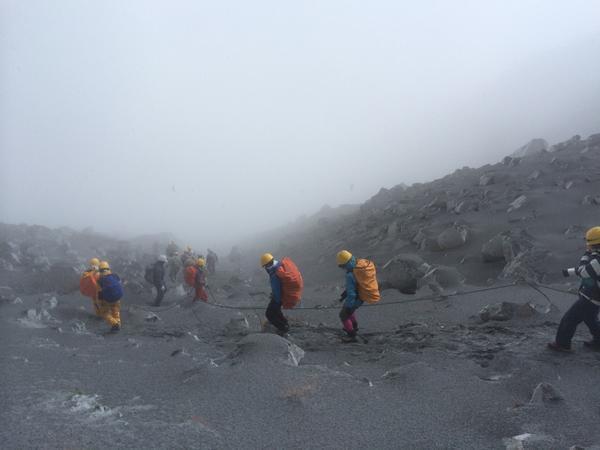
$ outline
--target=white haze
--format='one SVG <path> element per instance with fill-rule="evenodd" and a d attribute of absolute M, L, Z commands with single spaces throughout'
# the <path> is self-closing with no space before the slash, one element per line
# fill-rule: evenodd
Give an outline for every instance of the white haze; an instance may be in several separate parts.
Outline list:
<path fill-rule="evenodd" d="M 600 2 L 588 1 L 328 1 L 283 2 L 117 1 L 1 1 L 0 8 L 0 221 L 61 225 L 127 234 L 170 231 L 186 239 L 213 245 L 288 222 L 301 214 L 316 211 L 322 204 L 362 203 L 382 187 L 433 179 L 465 165 L 474 166 L 496 161 L 535 136 L 552 142 L 600 131 Z"/>

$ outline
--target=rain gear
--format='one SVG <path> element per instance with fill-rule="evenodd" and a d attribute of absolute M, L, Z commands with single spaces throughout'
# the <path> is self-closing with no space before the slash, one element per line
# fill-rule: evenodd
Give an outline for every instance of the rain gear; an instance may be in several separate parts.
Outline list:
<path fill-rule="evenodd" d="M 194 301 L 201 300 L 207 303 L 208 299 L 208 295 L 206 289 L 206 276 L 204 270 L 200 267 L 196 267 L 195 282 L 195 292 Z"/>
<path fill-rule="evenodd" d="M 100 299 L 101 306 L 100 311 L 100 316 L 110 325 L 113 330 L 118 330 L 121 326 L 121 318 L 120 314 L 121 306 L 121 301 L 108 301 Z M 101 275 L 99 280 L 99 284 L 102 285 L 102 278 L 112 276 L 117 277 L 110 272 L 107 273 Z M 102 297 L 101 291 L 99 297 Z"/>
<path fill-rule="evenodd" d="M 355 337 L 358 329 L 358 325 L 355 313 L 358 308 L 366 301 L 369 303 L 376 303 L 380 297 L 376 276 L 374 263 L 365 259 L 358 259 L 353 256 L 343 267 L 345 271 L 345 290 L 342 296 L 344 303 L 339 315 L 341 321 L 344 329 L 348 335 L 353 338 Z"/>
<path fill-rule="evenodd" d="M 90 297 L 92 301 L 93 307 L 95 313 L 98 317 L 102 317 L 102 303 L 99 298 L 99 288 L 98 284 L 99 276 L 99 272 L 95 269 L 90 269 L 82 273 L 80 280 L 80 292 L 84 295 Z"/>

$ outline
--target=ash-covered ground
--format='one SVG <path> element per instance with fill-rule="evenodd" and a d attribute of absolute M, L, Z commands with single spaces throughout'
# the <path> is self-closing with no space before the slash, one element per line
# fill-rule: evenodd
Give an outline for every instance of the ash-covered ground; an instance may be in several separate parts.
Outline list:
<path fill-rule="evenodd" d="M 292 330 L 287 340 L 263 330 L 262 312 L 228 310 L 202 303 L 194 304 L 174 288 L 161 308 L 146 307 L 142 299 L 124 299 L 123 328 L 119 334 L 107 334 L 108 326 L 91 314 L 90 302 L 78 295 L 29 295 L 4 302 L 1 308 L 2 410 L 2 448 L 504 448 L 568 448 L 574 445 L 589 447 L 600 442 L 596 380 L 600 354 L 579 348 L 572 355 L 557 355 L 545 349 L 545 343 L 552 340 L 560 314 L 573 301 L 571 296 L 548 292 L 551 303 L 526 285 L 447 299 L 362 308 L 359 313 L 362 342 L 342 345 L 336 310 L 291 311 Z M 483 321 L 479 314 L 483 307 L 504 301 L 533 305 L 527 313 Z M 332 297 L 322 291 L 309 291 L 303 306 L 332 304 Z M 222 304 L 248 306 L 249 302 L 229 298 L 213 283 L 213 300 Z M 415 299 L 386 290 L 385 298 L 388 302 Z M 250 304 L 260 306 L 257 298 Z"/>

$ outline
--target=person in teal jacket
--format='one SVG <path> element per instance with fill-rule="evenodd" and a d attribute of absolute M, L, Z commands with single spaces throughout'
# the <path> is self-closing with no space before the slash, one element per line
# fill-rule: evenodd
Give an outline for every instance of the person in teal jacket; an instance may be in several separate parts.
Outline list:
<path fill-rule="evenodd" d="M 336 261 L 339 267 L 345 270 L 345 289 L 339 301 L 343 301 L 343 305 L 339 314 L 346 336 L 342 337 L 342 342 L 357 342 L 356 337 L 358 330 L 358 325 L 355 313 L 358 308 L 364 303 L 358 296 L 358 291 L 357 282 L 353 271 L 356 266 L 356 258 L 350 252 L 343 250 L 337 254 Z"/>

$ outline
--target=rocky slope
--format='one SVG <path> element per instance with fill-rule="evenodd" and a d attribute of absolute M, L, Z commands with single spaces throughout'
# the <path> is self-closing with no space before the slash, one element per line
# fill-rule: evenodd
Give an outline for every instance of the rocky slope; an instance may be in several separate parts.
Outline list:
<path fill-rule="evenodd" d="M 443 178 L 427 183 L 383 189 L 361 206 L 359 211 L 321 220 L 290 233 L 275 232 L 271 241 L 265 239 L 260 245 L 246 244 L 249 268 L 262 248 L 274 248 L 274 253 L 291 255 L 296 258 L 309 279 L 320 283 L 335 275 L 334 255 L 339 249 L 346 248 L 377 261 L 383 281 L 396 278 L 399 271 L 417 267 L 425 260 L 431 267 L 437 267 L 443 283 L 462 279 L 474 283 L 487 283 L 499 279 L 523 278 L 542 282 L 557 281 L 562 267 L 575 264 L 583 250 L 582 237 L 587 228 L 600 223 L 600 133 L 584 139 L 577 136 L 546 149 L 546 142 L 537 138 L 514 153 L 520 156 L 508 156 L 498 163 L 476 168 L 464 167 Z M 392 282 L 394 288 L 416 283 L 414 277 L 405 282 Z"/>

